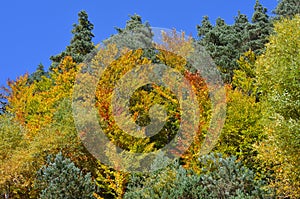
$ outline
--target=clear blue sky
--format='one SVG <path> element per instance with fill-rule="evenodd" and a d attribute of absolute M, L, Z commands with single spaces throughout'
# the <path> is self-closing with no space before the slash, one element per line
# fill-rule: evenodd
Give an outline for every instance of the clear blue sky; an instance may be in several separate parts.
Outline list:
<path fill-rule="evenodd" d="M 86 10 L 89 15 L 90 21 L 94 24 L 95 28 L 93 32 L 95 36 L 93 42 L 97 44 L 111 35 L 115 33 L 114 27 L 124 27 L 126 20 L 128 20 L 128 15 L 136 13 L 142 16 L 143 20 L 149 22 L 151 26 L 166 28 L 174 28 L 185 31 L 187 34 L 196 36 L 196 25 L 200 23 L 203 16 L 208 15 L 213 23 L 217 17 L 223 18 L 227 23 L 232 24 L 238 10 L 247 15 L 251 19 L 255 0 L 135 0 L 91 0 L 87 1 L 81 0 L 9 0 L 0 2 L 0 25 L 1 29 L 0 34 L 0 85 L 5 85 L 8 78 L 13 80 L 17 77 L 26 73 L 33 73 L 40 62 L 47 67 L 50 65 L 49 56 L 57 54 L 64 50 L 69 43 L 72 37 L 71 31 L 73 23 L 77 23 L 77 13 L 81 10 Z M 276 7 L 277 0 L 263 0 L 259 1 L 268 9 L 270 15 L 272 10 Z"/>

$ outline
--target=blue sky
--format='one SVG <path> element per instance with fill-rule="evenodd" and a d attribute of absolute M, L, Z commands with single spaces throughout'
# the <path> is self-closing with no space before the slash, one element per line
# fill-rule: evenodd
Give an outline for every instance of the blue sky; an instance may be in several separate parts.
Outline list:
<path fill-rule="evenodd" d="M 107 38 L 111 35 L 115 33 L 114 27 L 123 27 L 128 19 L 128 15 L 136 13 L 142 16 L 143 20 L 149 22 L 151 26 L 165 28 L 175 28 L 180 31 L 184 31 L 189 35 L 197 36 L 196 25 L 200 23 L 203 16 L 208 15 L 212 23 L 219 17 L 223 18 L 229 24 L 233 23 L 234 18 L 239 10 L 251 19 L 255 0 L 137 0 L 135 1 L 125 0 L 44 0 L 10 0 L 0 2 L 1 11 L 0 14 L 0 25 L 1 29 L 0 34 L 0 85 L 5 85 L 8 78 L 13 80 L 22 74 L 34 72 L 39 63 L 43 63 L 47 68 L 50 64 L 49 56 L 57 54 L 64 50 L 69 43 L 72 37 L 71 31 L 73 23 L 77 23 L 77 13 L 81 10 L 86 10 L 89 15 L 90 21 L 94 24 L 95 28 L 93 32 L 95 36 L 93 42 L 96 44 Z M 277 4 L 277 0 L 259 0 L 268 10 L 270 14 Z"/>

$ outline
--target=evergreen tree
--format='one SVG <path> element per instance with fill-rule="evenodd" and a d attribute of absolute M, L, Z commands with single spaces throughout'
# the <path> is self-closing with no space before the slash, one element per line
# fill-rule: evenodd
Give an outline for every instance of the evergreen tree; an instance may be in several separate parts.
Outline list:
<path fill-rule="evenodd" d="M 300 1 L 298 0 L 281 0 L 278 4 L 275 10 L 273 12 L 278 16 L 275 18 L 279 19 L 281 17 L 290 17 L 290 18 L 297 14 L 300 14 Z"/>
<path fill-rule="evenodd" d="M 4 95 L 0 93 L 0 115 L 4 113 L 6 108 L 6 104 L 7 106 L 6 101 Z"/>
<path fill-rule="evenodd" d="M 252 25 L 250 26 L 249 33 L 249 46 L 251 50 L 257 54 L 261 54 L 264 50 L 264 46 L 268 41 L 268 37 L 270 34 L 272 30 L 272 26 L 270 22 L 269 17 L 267 14 L 267 9 L 262 6 L 259 1 L 260 0 L 256 0 L 256 3 L 254 7 L 254 13 L 252 17 Z"/>
<path fill-rule="evenodd" d="M 56 156 L 53 162 L 52 162 L 50 157 L 48 157 L 47 166 L 43 166 L 38 172 L 37 177 L 37 188 L 41 189 L 40 198 L 45 199 L 73 199 L 82 198 L 84 199 L 93 198 L 93 194 L 95 189 L 95 185 L 92 181 L 91 175 L 89 174 L 84 175 L 74 164 L 70 159 L 63 157 L 61 153 L 56 155 Z"/>
<path fill-rule="evenodd" d="M 79 24 L 74 24 L 73 27 L 72 34 L 74 35 L 71 41 L 69 46 L 66 47 L 66 50 L 59 54 L 50 58 L 53 62 L 50 68 L 51 69 L 52 69 L 58 66 L 58 64 L 62 61 L 65 56 L 71 56 L 76 63 L 80 63 L 81 62 L 86 58 L 84 57 L 95 49 L 95 47 L 92 41 L 92 39 L 94 36 L 92 32 L 94 26 L 88 19 L 88 14 L 84 11 L 80 11 L 78 14 L 79 19 L 78 20 Z"/>
<path fill-rule="evenodd" d="M 248 51 L 250 47 L 249 44 L 249 28 L 251 25 L 246 15 L 245 14 L 241 14 L 239 10 L 238 13 L 239 14 L 235 17 L 235 21 L 233 25 L 233 30 L 234 28 L 235 35 L 239 42 L 237 44 L 237 48 L 238 48 L 240 52 L 244 52 Z"/>
<path fill-rule="evenodd" d="M 28 79 L 28 83 L 31 84 L 35 81 L 41 81 L 43 76 L 48 77 L 49 73 L 48 75 L 48 72 L 46 72 L 43 65 L 41 64 L 39 64 L 35 72 L 30 75 Z"/>
<path fill-rule="evenodd" d="M 254 13 L 252 19 L 252 23 L 249 23 L 247 16 L 239 12 L 237 17 L 235 17 L 235 23 L 232 25 L 227 25 L 221 18 L 217 19 L 215 26 L 212 26 L 207 16 L 203 17 L 202 24 L 197 26 L 198 36 L 199 40 L 198 42 L 205 47 L 212 57 L 222 73 L 224 81 L 228 83 L 232 82 L 233 71 L 238 69 L 238 65 L 236 61 L 242 54 L 250 49 L 256 53 L 259 54 L 263 52 L 264 46 L 268 41 L 267 37 L 271 34 L 272 28 L 268 15 L 266 14 L 267 10 L 262 6 L 258 0 L 257 0 L 254 9 Z"/>
<path fill-rule="evenodd" d="M 232 77 L 233 73 L 233 70 L 237 69 L 237 63 L 234 61 L 238 58 L 239 52 L 238 45 L 239 47 L 239 41 L 235 34 L 233 27 L 226 24 L 224 20 L 220 18 L 218 18 L 214 27 L 213 28 L 208 20 L 208 17 L 204 17 L 202 21 L 202 25 L 197 27 L 199 39 L 199 43 L 204 46 L 214 60 L 216 64 L 219 68 L 223 75 L 224 82 L 231 82 Z"/>
<path fill-rule="evenodd" d="M 125 28 L 116 28 L 117 32 L 117 34 L 113 35 L 109 38 L 102 42 L 106 45 L 113 43 L 117 45 L 119 48 L 126 47 L 130 49 L 147 48 L 151 48 L 152 46 L 152 39 L 153 35 L 149 22 L 143 23 L 142 20 L 141 16 L 135 14 L 132 16 L 130 16 L 130 18 L 126 23 L 126 24 Z"/>
<path fill-rule="evenodd" d="M 253 171 L 243 166 L 241 162 L 234 156 L 225 158 L 220 154 L 215 154 L 213 153 L 199 158 L 199 162 L 202 166 L 202 171 L 200 175 L 195 173 L 193 170 L 187 170 L 184 168 L 177 162 L 172 163 L 165 168 L 146 175 L 132 175 L 127 188 L 124 198 L 128 199 L 141 198 L 169 198 L 180 199 L 184 198 L 195 199 L 213 199 L 217 198 L 222 199 L 233 198 L 237 199 L 241 198 L 245 199 L 264 198 L 268 198 L 269 193 L 263 189 L 264 183 L 262 180 L 257 180 Z M 154 164 L 160 165 L 165 163 L 164 159 L 159 159 Z"/>
<path fill-rule="evenodd" d="M 210 23 L 209 18 L 208 16 L 204 16 L 202 21 L 201 22 L 201 26 L 199 25 L 197 25 L 198 37 L 201 39 L 208 33 L 213 29 L 213 25 Z"/>

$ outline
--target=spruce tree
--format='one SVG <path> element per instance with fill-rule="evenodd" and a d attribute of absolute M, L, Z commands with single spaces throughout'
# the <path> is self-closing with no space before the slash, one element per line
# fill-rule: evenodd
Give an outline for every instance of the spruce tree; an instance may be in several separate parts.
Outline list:
<path fill-rule="evenodd" d="M 5 113 L 7 104 L 7 101 L 4 95 L 5 94 L 0 93 L 0 115 L 4 113 Z"/>
<path fill-rule="evenodd" d="M 92 40 L 94 36 L 92 32 L 94 26 L 88 19 L 88 14 L 84 11 L 80 11 L 78 14 L 79 19 L 78 20 L 78 24 L 74 24 L 73 27 L 72 34 L 74 35 L 71 41 L 69 46 L 66 47 L 66 50 L 59 54 L 50 58 L 53 62 L 50 68 L 51 69 L 57 67 L 57 66 L 65 56 L 71 56 L 76 63 L 80 63 L 81 62 L 86 58 L 84 57 L 95 49 L 95 47 L 92 41 Z"/>
<path fill-rule="evenodd" d="M 222 73 L 224 81 L 228 83 L 232 82 L 233 71 L 238 69 L 237 61 L 242 54 L 250 49 L 259 55 L 263 52 L 264 46 L 268 41 L 268 37 L 272 30 L 272 26 L 269 20 L 269 16 L 266 14 L 267 10 L 262 6 L 258 0 L 257 0 L 254 9 L 254 13 L 252 19 L 252 23 L 249 23 L 247 16 L 239 12 L 237 17 L 235 17 L 235 23 L 232 25 L 227 25 L 221 18 L 217 19 L 215 26 L 212 26 L 207 16 L 204 17 L 200 25 L 197 26 L 198 38 L 198 42 L 205 47 L 219 68 Z"/>
<path fill-rule="evenodd" d="M 248 51 L 250 47 L 249 44 L 249 28 L 251 25 L 246 15 L 245 14 L 241 14 L 239 10 L 237 17 L 236 15 L 235 20 L 233 27 L 235 34 L 236 37 L 239 41 L 237 45 L 237 49 L 238 48 L 240 53 L 242 53 Z"/>
<path fill-rule="evenodd" d="M 229 83 L 232 80 L 233 70 L 237 69 L 237 64 L 235 60 L 238 58 L 239 52 L 238 45 L 239 47 L 239 41 L 235 34 L 233 27 L 226 24 L 224 20 L 219 17 L 216 21 L 216 25 L 212 27 L 209 21 L 208 22 L 208 17 L 204 17 L 200 26 L 197 26 L 199 41 L 200 45 L 203 45 L 210 54 L 222 73 L 224 81 Z"/>
<path fill-rule="evenodd" d="M 197 25 L 197 27 L 198 37 L 202 39 L 203 37 L 213 29 L 213 25 L 210 23 L 209 18 L 208 16 L 204 16 L 202 22 L 201 20 L 201 25 Z"/>
<path fill-rule="evenodd" d="M 95 186 L 93 182 L 90 174 L 84 175 L 74 164 L 70 159 L 66 158 L 60 153 L 58 153 L 53 161 L 51 160 L 50 156 L 48 157 L 47 164 L 40 169 L 37 174 L 37 180 L 36 187 L 41 190 L 40 195 L 40 199 L 75 199 L 80 198 L 85 199 L 94 198 L 93 194 L 95 190 Z"/>
<path fill-rule="evenodd" d="M 28 83 L 31 84 L 35 81 L 41 81 L 43 76 L 47 77 L 49 75 L 48 72 L 46 72 L 43 65 L 41 64 L 39 64 L 35 72 L 30 75 L 28 79 Z"/>
<path fill-rule="evenodd" d="M 299 14 L 300 14 L 300 1 L 298 0 L 281 0 L 278 4 L 276 8 L 273 12 L 274 13 L 277 15 L 276 18 L 277 19 L 279 19 L 281 17 L 287 17 L 292 18 L 294 15 Z"/>
<path fill-rule="evenodd" d="M 130 49 L 147 48 L 151 48 L 152 46 L 152 39 L 154 35 L 153 35 L 149 22 L 143 23 L 142 20 L 141 16 L 135 14 L 131 16 L 130 15 L 130 19 L 126 22 L 126 24 L 125 28 L 116 28 L 117 32 L 117 34 L 113 35 L 109 38 L 102 42 L 106 45 L 110 44 L 115 43 L 119 48 L 126 47 Z"/>
<path fill-rule="evenodd" d="M 270 22 L 269 17 L 267 14 L 267 9 L 260 4 L 259 0 L 256 0 L 256 3 L 254 7 L 254 13 L 252 17 L 252 24 L 249 29 L 249 46 L 251 50 L 257 54 L 261 54 L 264 50 L 264 46 L 268 41 L 268 37 L 270 34 L 272 30 L 272 26 Z"/>

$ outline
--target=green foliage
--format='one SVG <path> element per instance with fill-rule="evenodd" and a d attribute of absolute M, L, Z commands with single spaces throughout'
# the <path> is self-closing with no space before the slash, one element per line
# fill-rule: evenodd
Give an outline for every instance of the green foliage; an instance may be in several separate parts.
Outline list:
<path fill-rule="evenodd" d="M 227 158 L 223 158 L 221 154 L 216 154 L 212 153 L 212 154 L 199 158 L 202 165 L 201 181 L 201 185 L 205 188 L 206 192 L 205 198 L 238 198 L 243 196 L 247 198 L 268 198 L 269 193 L 264 188 L 265 184 L 263 181 L 255 179 L 255 173 L 243 165 L 243 162 L 237 160 L 236 156 L 231 156 Z"/>
<path fill-rule="evenodd" d="M 5 160 L 9 159 L 12 155 L 14 150 L 18 147 L 23 137 L 23 132 L 24 134 L 22 127 L 18 123 L 14 122 L 12 117 L 10 117 L 7 115 L 3 115 L 1 116 L 0 117 L 0 147 L 1 149 L 0 154 L 0 158 L 1 160 Z"/>
<path fill-rule="evenodd" d="M 127 48 L 135 50 L 135 49 L 142 48 L 146 49 L 147 48 L 151 48 L 152 46 L 152 39 L 153 35 L 149 22 L 143 23 L 142 20 L 141 16 L 135 14 L 131 16 L 130 15 L 130 19 L 126 22 L 126 24 L 125 28 L 116 28 L 116 29 L 118 33 L 103 41 L 103 42 L 106 46 L 110 44 L 115 44 L 119 48 Z"/>
<path fill-rule="evenodd" d="M 61 63 L 58 68 L 50 73 L 51 77 L 42 77 L 41 81 L 35 81 L 31 84 L 28 84 L 28 76 L 20 77 L 16 82 L 10 82 L 10 92 L 7 98 L 10 105 L 3 117 L 11 117 L 11 122 L 13 125 L 6 126 L 11 129 L 11 133 L 3 127 L 6 137 L 14 136 L 15 132 L 14 127 L 20 125 L 22 128 L 22 135 L 19 145 L 13 146 L 17 148 L 11 151 L 11 155 L 5 157 L 5 161 L 0 162 L 1 171 L 3 171 L 0 182 L 1 192 L 3 190 L 14 198 L 22 198 L 37 197 L 37 194 L 32 187 L 36 172 L 45 162 L 44 158 L 49 154 L 56 154 L 59 150 L 66 154 L 81 168 L 93 172 L 93 168 L 94 160 L 84 148 L 77 134 L 72 115 L 71 98 L 72 89 L 77 67 L 70 57 L 66 57 Z M 3 147 L 3 154 L 6 147 L 9 143 L 8 141 Z M 4 122 L 3 124 L 9 124 Z"/>
<path fill-rule="evenodd" d="M 251 96 L 245 95 L 239 90 L 232 90 L 228 89 L 227 100 L 227 105 L 226 118 L 224 126 L 222 132 L 220 136 L 219 141 L 214 150 L 224 154 L 236 156 L 248 167 L 256 170 L 259 166 L 259 162 L 257 162 L 257 144 L 261 142 L 267 136 L 263 131 L 263 124 L 261 124 L 261 121 L 263 110 L 260 104 L 255 102 L 255 97 Z"/>
<path fill-rule="evenodd" d="M 247 17 L 239 12 L 237 17 L 235 17 L 235 23 L 232 25 L 227 25 L 222 18 L 218 18 L 215 26 L 212 26 L 207 16 L 204 17 L 201 25 L 197 26 L 198 35 L 199 39 L 199 43 L 204 46 L 214 60 L 216 64 L 219 68 L 223 75 L 223 78 L 226 83 L 231 83 L 234 71 L 234 70 L 238 69 L 238 65 L 236 61 L 242 54 L 250 49 L 259 55 L 263 52 L 264 46 L 268 41 L 268 37 L 271 32 L 272 28 L 269 19 L 268 15 L 266 14 L 267 10 L 257 0 L 254 9 L 254 13 L 252 19 L 252 23 L 249 23 Z"/>
<path fill-rule="evenodd" d="M 256 66 L 257 85 L 262 95 L 262 100 L 265 105 L 267 113 L 264 117 L 265 131 L 268 132 L 269 138 L 266 142 L 261 144 L 261 158 L 268 163 L 270 167 L 274 172 L 274 179 L 272 183 L 277 189 L 279 196 L 284 197 L 299 198 L 300 172 L 300 161 L 299 157 L 300 151 L 300 133 L 299 129 L 300 103 L 300 25 L 300 16 L 295 16 L 292 20 L 284 19 L 275 23 L 275 34 L 270 37 L 270 42 L 267 46 L 265 54 L 257 59 Z"/>
<path fill-rule="evenodd" d="M 253 51 L 249 50 L 242 55 L 237 62 L 239 64 L 239 68 L 238 70 L 234 70 L 234 73 L 232 85 L 241 91 L 245 94 L 249 96 L 255 96 L 257 101 L 258 101 L 258 97 L 256 81 L 256 67 L 255 62 L 257 57 Z"/>
<path fill-rule="evenodd" d="M 272 27 L 271 23 L 267 14 L 267 9 L 262 6 L 259 1 L 260 0 L 256 0 L 256 3 L 254 7 L 254 12 L 252 18 L 252 24 L 250 25 L 248 35 L 249 33 L 249 39 L 248 44 L 250 49 L 257 54 L 261 54 L 264 50 L 264 45 L 268 42 L 268 38 L 272 31 Z"/>
<path fill-rule="evenodd" d="M 198 159 L 201 143 L 208 127 L 210 105 L 208 89 L 200 75 L 192 73 L 184 57 L 192 50 L 193 39 L 186 41 L 185 34 L 169 36 L 163 34 L 163 44 L 152 44 L 153 35 L 149 23 L 143 23 L 139 15 L 131 15 L 124 28 L 117 28 L 118 33 L 104 41 L 105 47 L 100 49 L 92 64 L 83 75 L 83 82 L 91 79 L 90 71 L 103 67 L 96 63 L 102 63 L 109 66 L 101 79 L 93 84 L 98 85 L 95 96 L 101 124 L 107 136 L 122 148 L 134 152 L 145 153 L 156 150 L 166 145 L 175 135 L 180 124 L 180 113 L 175 95 L 166 88 L 150 84 L 141 87 L 134 92 L 129 101 L 129 112 L 134 122 L 140 126 L 147 126 L 151 121 L 150 108 L 157 104 L 162 105 L 167 113 L 165 126 L 159 133 L 149 138 L 141 139 L 122 132 L 113 119 L 110 107 L 113 88 L 120 77 L 137 65 L 156 63 L 162 63 L 180 71 L 191 83 L 201 107 L 201 127 L 197 133 L 195 141 L 179 161 L 154 172 L 143 175 L 134 173 L 129 180 L 129 174 L 109 167 L 96 161 L 82 144 L 75 127 L 72 112 L 72 100 L 73 88 L 77 71 L 81 68 L 79 64 L 95 47 L 92 41 L 93 25 L 89 22 L 87 14 L 82 10 L 79 14 L 79 23 L 74 25 L 72 32 L 74 36 L 64 52 L 51 58 L 53 62 L 50 72 L 45 71 L 43 65 L 39 65 L 35 73 L 19 77 L 16 81 L 9 81 L 8 95 L 0 94 L 0 191 L 5 197 L 20 198 L 36 198 L 40 194 L 40 198 L 79 198 L 96 196 L 108 198 L 184 198 L 265 198 L 273 197 L 264 188 L 265 184 L 260 179 L 268 180 L 269 187 L 276 189 L 278 197 L 287 198 L 299 198 L 300 176 L 299 157 L 300 141 L 300 101 L 300 27 L 299 4 L 296 0 L 282 0 L 277 7 L 275 13 L 286 18 L 275 22 L 275 33 L 269 37 L 272 29 L 266 9 L 256 0 L 252 21 L 239 12 L 233 25 L 229 25 L 219 18 L 215 26 L 211 24 L 208 17 L 204 17 L 201 25 L 197 27 L 200 44 L 205 46 L 224 75 L 224 80 L 232 85 L 227 85 L 227 117 L 222 133 L 214 151 L 230 157 L 226 159 L 219 154 L 212 154 Z M 138 160 L 134 165 L 120 164 L 120 159 L 112 155 L 116 147 L 104 146 L 110 161 L 116 162 L 116 168 L 140 167 Z M 160 167 L 168 162 L 161 156 L 152 167 Z M 45 157 L 49 154 L 57 154 L 58 150 L 70 159 L 64 158 L 61 153 L 45 162 Z M 99 191 L 96 195 L 91 175 L 95 178 Z M 95 99 L 81 99 L 84 106 Z M 147 129 L 141 133 L 148 134 Z M 84 175 L 88 170 L 91 174 Z M 175 51 L 177 55 L 170 53 Z"/>
<path fill-rule="evenodd" d="M 126 193 L 124 198 L 190 198 L 198 198 L 225 198 L 268 198 L 268 192 L 263 189 L 264 184 L 262 181 L 256 180 L 254 173 L 250 170 L 243 166 L 241 162 L 237 162 L 236 157 L 223 158 L 220 154 L 212 154 L 199 158 L 203 168 L 202 173 L 199 175 L 190 170 L 186 170 L 176 162 L 168 166 L 164 169 L 156 171 L 147 175 L 143 175 L 133 174 L 128 186 L 128 190 Z M 156 164 L 163 164 L 165 161 L 163 157 L 161 157 Z"/>
<path fill-rule="evenodd" d="M 81 10 L 78 14 L 79 19 L 78 20 L 78 24 L 74 24 L 73 27 L 72 34 L 74 35 L 72 39 L 71 40 L 70 45 L 66 47 L 66 50 L 59 54 L 50 58 L 53 62 L 50 68 L 51 69 L 56 68 L 61 61 L 62 61 L 64 57 L 69 56 L 71 56 L 76 63 L 80 63 L 84 60 L 86 55 L 87 55 L 95 49 L 95 47 L 92 41 L 92 39 L 94 36 L 92 32 L 94 25 L 88 20 L 88 16 L 86 12 Z"/>
<path fill-rule="evenodd" d="M 239 49 L 237 45 L 240 43 L 239 39 L 235 34 L 233 28 L 225 23 L 223 19 L 218 18 L 214 27 L 212 27 L 208 20 L 208 17 L 204 17 L 203 21 L 201 26 L 197 26 L 199 39 L 200 37 L 199 43 L 204 46 L 214 60 L 216 64 L 220 69 L 223 75 L 224 80 L 227 82 L 231 82 L 233 70 L 237 68 L 237 65 L 235 61 L 239 55 Z"/>
<path fill-rule="evenodd" d="M 69 159 L 63 157 L 61 153 L 56 155 L 56 157 L 52 162 L 50 157 L 48 157 L 47 164 L 40 169 L 37 174 L 37 179 L 36 186 L 41 190 L 40 194 L 40 198 L 45 199 L 49 199 L 51 198 L 56 199 L 60 198 L 63 199 L 84 198 L 88 199 L 89 198 L 93 198 L 93 194 L 95 190 L 95 186 L 92 180 L 90 173 L 84 175 L 80 169 L 75 166 L 73 162 Z"/>
<path fill-rule="evenodd" d="M 276 18 L 279 19 L 281 17 L 287 17 L 291 18 L 297 14 L 300 14 L 300 1 L 298 0 L 280 0 L 280 1 L 277 6 L 273 12 L 277 15 Z"/>
<path fill-rule="evenodd" d="M 7 100 L 4 93 L 5 93 L 4 91 L 5 89 L 0 88 L 0 115 L 5 113 L 7 104 Z"/>
<path fill-rule="evenodd" d="M 50 76 L 49 75 L 49 73 L 45 71 L 44 66 L 41 64 L 39 64 L 35 72 L 30 75 L 28 79 L 28 83 L 31 84 L 35 82 L 33 81 L 41 81 L 43 76 L 46 77 Z"/>
<path fill-rule="evenodd" d="M 13 121 L 13 118 L 8 116 L 9 115 L 3 114 L 5 115 L 0 115 L 0 168 L 0 194 L 4 194 L 8 197 L 10 194 L 11 189 L 10 191 L 12 185 L 14 184 L 10 181 L 13 176 L 10 172 L 10 168 L 16 166 L 10 164 L 10 160 L 16 151 L 22 146 L 22 142 L 24 134 L 25 133 L 23 128 L 17 123 Z M 17 178 L 14 179 L 17 180 Z"/>

